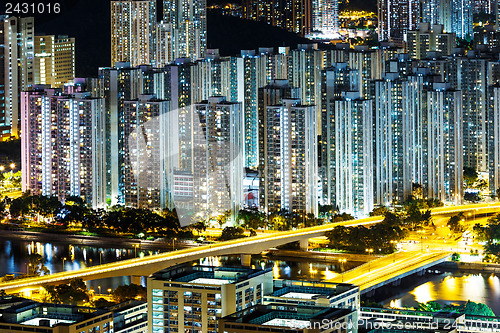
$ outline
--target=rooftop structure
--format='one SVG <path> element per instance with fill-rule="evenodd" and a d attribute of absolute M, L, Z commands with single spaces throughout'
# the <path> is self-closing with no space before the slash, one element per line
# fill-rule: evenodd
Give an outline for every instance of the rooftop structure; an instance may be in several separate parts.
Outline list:
<path fill-rule="evenodd" d="M 284 332 L 299 332 L 323 333 L 332 332 L 357 332 L 355 326 L 351 325 L 356 319 L 356 311 L 345 309 L 338 309 L 326 307 L 300 306 L 292 305 L 270 304 L 268 305 L 258 305 L 222 318 L 219 323 L 222 332 L 235 333 L 257 331 Z"/>
<path fill-rule="evenodd" d="M 273 290 L 272 294 L 264 296 L 264 304 L 278 303 L 302 305 L 320 306 L 351 309 L 359 309 L 359 287 L 349 284 L 342 284 L 323 282 L 284 280 L 274 280 Z"/>
<path fill-rule="evenodd" d="M 113 331 L 113 314 L 109 311 L 72 305 L 41 303 L 30 300 L 12 296 L 2 296 L 0 299 L 0 331 L 4 333 L 27 331 L 49 333 L 97 332 L 104 333 Z M 41 327 L 36 329 L 33 327 Z"/>
<path fill-rule="evenodd" d="M 148 326 L 152 332 L 184 332 L 189 329 L 212 333 L 217 332 L 218 326 L 217 319 L 243 309 L 262 303 L 263 295 L 272 292 L 272 269 L 258 270 L 240 267 L 225 267 L 180 265 L 160 271 L 148 278 Z"/>

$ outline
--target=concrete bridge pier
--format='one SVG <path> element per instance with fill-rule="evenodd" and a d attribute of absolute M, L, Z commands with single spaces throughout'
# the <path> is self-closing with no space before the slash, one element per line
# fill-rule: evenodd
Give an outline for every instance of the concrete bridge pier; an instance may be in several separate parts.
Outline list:
<path fill-rule="evenodd" d="M 309 239 L 303 239 L 299 241 L 300 247 L 300 249 L 304 251 L 308 251 L 309 241 Z"/>
<path fill-rule="evenodd" d="M 251 265 L 251 254 L 242 254 L 240 255 L 241 265 L 245 267 L 250 267 Z"/>
<path fill-rule="evenodd" d="M 392 282 L 392 286 L 396 287 L 401 285 L 401 279 L 398 279 Z"/>
<path fill-rule="evenodd" d="M 131 284 L 142 285 L 142 276 L 130 276 L 130 282 Z"/>

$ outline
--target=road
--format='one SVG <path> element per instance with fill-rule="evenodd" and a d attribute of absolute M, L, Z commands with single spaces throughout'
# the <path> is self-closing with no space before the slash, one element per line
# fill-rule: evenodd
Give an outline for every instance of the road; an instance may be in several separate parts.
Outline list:
<path fill-rule="evenodd" d="M 0 284 L 0 288 L 10 293 L 17 292 L 27 289 L 34 289 L 44 284 L 50 284 L 66 282 L 73 278 L 80 278 L 88 280 L 118 276 L 146 276 L 170 266 L 207 257 L 234 254 L 256 254 L 273 247 L 322 235 L 334 226 L 345 226 L 368 225 L 382 222 L 382 217 L 370 217 L 363 219 L 341 222 L 297 230 L 259 235 L 254 237 L 229 241 L 154 255 L 141 258 L 130 259 L 112 263 L 90 267 L 79 270 L 57 273 L 45 276 L 10 281 Z"/>
<path fill-rule="evenodd" d="M 13 199 L 15 199 L 22 196 L 22 191 L 15 191 L 13 192 L 6 192 L 1 194 L 2 196 L 7 197 Z"/>
<path fill-rule="evenodd" d="M 354 284 L 360 287 L 361 290 L 364 290 L 407 273 L 417 270 L 424 266 L 429 265 L 439 260 L 450 256 L 452 252 L 432 251 L 428 252 L 412 251 L 400 252 L 374 260 L 339 275 L 328 281 L 340 283 L 341 282 Z"/>
<path fill-rule="evenodd" d="M 10 293 L 20 291 L 26 288 L 36 288 L 44 284 L 50 284 L 66 282 L 73 278 L 80 278 L 88 280 L 118 276 L 146 276 L 170 266 L 207 257 L 234 254 L 257 254 L 270 248 L 297 241 L 301 241 L 320 236 L 335 226 L 349 226 L 368 225 L 381 222 L 383 218 L 379 216 L 341 222 L 297 230 L 258 235 L 254 237 L 229 241 L 193 248 L 159 254 L 142 258 L 130 259 L 108 264 L 90 267 L 84 269 L 38 277 L 11 281 L 0 284 L 0 288 Z M 480 204 L 463 206 L 462 210 L 458 207 L 439 208 L 439 214 L 433 214 L 436 216 L 453 214 L 462 211 L 466 212 L 474 210 L 479 214 L 487 212 L 500 212 L 500 203 L 494 204 Z M 416 257 L 404 259 L 401 264 L 408 264 L 416 260 L 426 260 L 427 257 Z"/>

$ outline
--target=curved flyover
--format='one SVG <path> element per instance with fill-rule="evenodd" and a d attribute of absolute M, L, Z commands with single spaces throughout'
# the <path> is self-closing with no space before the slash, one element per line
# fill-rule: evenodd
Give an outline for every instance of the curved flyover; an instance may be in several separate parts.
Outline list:
<path fill-rule="evenodd" d="M 336 226 L 354 226 L 375 224 L 382 221 L 384 217 L 378 216 L 361 219 L 335 223 L 292 231 L 280 232 L 224 242 L 171 252 L 163 253 L 142 258 L 130 259 L 112 263 L 90 267 L 79 270 L 57 273 L 38 277 L 15 280 L 0 284 L 0 288 L 10 293 L 16 292 L 26 289 L 36 288 L 44 284 L 64 283 L 74 278 L 81 278 L 85 281 L 118 276 L 146 276 L 170 266 L 212 256 L 236 254 L 256 254 L 271 248 L 293 242 L 306 240 L 310 238 L 323 236 L 325 232 Z M 467 212 L 473 210 L 478 214 L 483 214 L 495 212 L 500 212 L 500 203 L 490 204 L 469 205 L 445 208 L 439 208 L 435 215 L 445 215 L 458 212 Z"/>

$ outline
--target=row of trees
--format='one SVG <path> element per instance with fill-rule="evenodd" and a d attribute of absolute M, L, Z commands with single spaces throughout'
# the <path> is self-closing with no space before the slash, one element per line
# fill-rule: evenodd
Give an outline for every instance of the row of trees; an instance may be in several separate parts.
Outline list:
<path fill-rule="evenodd" d="M 484 226 L 477 224 L 473 227 L 473 231 L 476 235 L 476 239 L 481 242 L 484 242 L 484 251 L 486 255 L 484 259 L 485 261 L 489 261 L 497 263 L 500 263 L 500 213 L 488 219 L 488 223 Z"/>
<path fill-rule="evenodd" d="M 435 301 L 430 301 L 426 303 L 419 303 L 415 309 L 418 311 L 435 312 L 443 311 L 454 312 L 461 314 L 483 316 L 495 316 L 494 311 L 486 305 L 482 303 L 473 302 L 469 300 L 464 304 L 458 305 L 448 304 L 442 305 Z"/>
<path fill-rule="evenodd" d="M 386 254 L 394 252 L 396 248 L 396 242 L 404 238 L 406 233 L 405 229 L 401 227 L 401 222 L 397 215 L 387 211 L 384 221 L 371 227 L 361 226 L 349 227 L 339 226 L 326 233 L 326 237 L 330 240 L 330 247 L 340 250 L 357 253 L 365 253 L 369 248 L 371 252 Z"/>
<path fill-rule="evenodd" d="M 429 208 L 443 206 L 439 200 L 419 198 L 418 187 L 414 185 L 414 195 L 408 197 L 403 204 L 393 211 L 389 211 L 387 207 L 376 207 L 370 214 L 370 216 L 384 216 L 384 221 L 370 227 L 363 226 L 349 227 L 338 226 L 325 234 L 330 242 L 330 246 L 335 249 L 357 253 L 364 253 L 368 248 L 375 253 L 386 254 L 394 252 L 396 248 L 396 243 L 404 238 L 409 231 L 419 230 L 426 226 L 433 226 L 431 215 Z"/>
<path fill-rule="evenodd" d="M 52 225 L 80 227 L 92 232 L 108 233 L 110 231 L 117 233 L 138 234 L 149 234 L 162 237 L 192 237 L 191 228 L 182 230 L 175 210 L 171 211 L 167 209 L 157 212 L 148 209 L 132 208 L 120 206 L 113 206 L 106 210 L 102 209 L 93 210 L 79 197 L 68 197 L 63 205 L 56 197 L 50 197 L 38 195 L 24 195 L 11 201 L 4 200 L 4 214 L 8 211 L 13 221 L 22 221 L 25 217 L 39 222 L 45 221 Z"/>
<path fill-rule="evenodd" d="M 87 287 L 85 283 L 82 279 L 71 279 L 68 284 L 50 285 L 44 285 L 43 288 L 45 292 L 43 299 L 46 302 L 60 304 L 70 304 L 84 306 L 94 306 L 98 307 L 107 306 L 117 303 L 121 303 L 133 299 L 137 299 L 145 301 L 147 297 L 147 289 L 139 285 L 133 284 L 118 286 L 115 290 L 111 292 L 111 302 L 101 298 L 96 300 L 93 299 L 93 294 Z"/>

